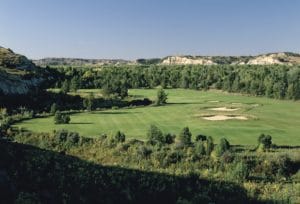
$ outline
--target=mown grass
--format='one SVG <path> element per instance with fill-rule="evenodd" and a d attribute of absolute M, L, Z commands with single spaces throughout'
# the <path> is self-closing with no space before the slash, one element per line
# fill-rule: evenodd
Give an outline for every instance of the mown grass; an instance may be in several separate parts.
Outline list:
<path fill-rule="evenodd" d="M 216 91 L 206 91 L 208 92 L 180 89 L 168 89 L 168 105 L 156 107 L 155 106 L 113 110 L 87 112 L 75 114 L 71 116 L 71 123 L 66 125 L 54 125 L 53 117 L 33 119 L 15 125 L 31 131 L 42 132 L 48 132 L 57 129 L 65 129 L 78 132 L 82 135 L 87 136 L 98 136 L 103 133 L 109 134 L 113 134 L 118 130 L 124 132 L 128 138 L 135 138 L 144 139 L 150 124 L 154 124 L 160 127 L 163 131 L 178 134 L 183 127 L 188 126 L 194 135 L 200 134 L 211 135 L 217 142 L 218 138 L 225 137 L 233 144 L 250 145 L 256 144 L 257 138 L 261 133 L 270 134 L 273 138 L 273 142 L 279 145 L 300 145 L 300 102 L 277 100 L 260 97 L 247 96 Z M 249 117 L 249 120 L 244 121 L 238 120 L 216 121 L 210 121 L 202 119 L 200 115 L 216 115 L 214 114 L 237 115 L 243 115 Z M 153 89 L 135 89 L 128 92 L 132 95 L 138 97 L 147 97 L 151 99 L 155 99 L 157 90 Z M 208 109 L 215 107 L 235 107 L 240 109 L 236 111 L 230 112 L 213 111 Z"/>

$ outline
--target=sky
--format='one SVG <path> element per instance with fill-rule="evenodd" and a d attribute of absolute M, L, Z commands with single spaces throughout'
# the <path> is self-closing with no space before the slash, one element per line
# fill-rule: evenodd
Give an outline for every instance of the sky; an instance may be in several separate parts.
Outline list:
<path fill-rule="evenodd" d="M 164 57 L 170 55 L 253 55 L 272 52 L 290 51 L 300 53 L 300 0 L 294 0 L 0 0 L 0 46 L 13 49 L 15 52 L 23 54 L 32 59 L 38 59 L 46 57 L 60 57 L 128 59 Z"/>

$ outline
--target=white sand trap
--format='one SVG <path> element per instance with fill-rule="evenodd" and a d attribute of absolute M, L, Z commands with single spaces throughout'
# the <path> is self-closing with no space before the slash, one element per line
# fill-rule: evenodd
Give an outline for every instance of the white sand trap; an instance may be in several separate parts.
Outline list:
<path fill-rule="evenodd" d="M 223 107 L 219 107 L 217 108 L 211 108 L 208 110 L 219 111 L 236 111 L 240 109 L 238 108 L 231 108 Z"/>
<path fill-rule="evenodd" d="M 234 116 L 233 114 L 233 116 L 223 115 L 213 115 L 211 116 L 203 116 L 202 118 L 206 120 L 216 121 L 231 120 L 248 120 L 248 118 L 244 116 L 240 116 L 238 115 Z"/>
<path fill-rule="evenodd" d="M 209 101 L 207 102 L 214 103 L 219 103 L 221 101 L 215 101 L 217 100 L 213 101 Z"/>
<path fill-rule="evenodd" d="M 253 107 L 257 107 L 261 105 L 258 104 L 252 104 Z"/>

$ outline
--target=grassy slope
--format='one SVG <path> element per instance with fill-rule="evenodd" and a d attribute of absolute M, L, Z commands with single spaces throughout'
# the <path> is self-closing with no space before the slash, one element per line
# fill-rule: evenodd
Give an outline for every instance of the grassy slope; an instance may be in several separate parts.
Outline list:
<path fill-rule="evenodd" d="M 300 139 L 300 106 L 299 102 L 276 100 L 257 97 L 252 97 L 213 91 L 203 92 L 191 90 L 178 90 L 167 90 L 169 97 L 168 105 L 160 107 L 146 107 L 131 109 L 126 109 L 101 111 L 90 113 L 82 113 L 71 116 L 71 124 L 65 125 L 54 125 L 53 118 L 34 119 L 29 121 L 25 121 L 18 125 L 33 131 L 46 132 L 55 129 L 68 129 L 72 131 L 76 131 L 83 135 L 90 136 L 96 136 L 102 133 L 111 134 L 119 130 L 123 131 L 129 137 L 134 137 L 144 139 L 148 128 L 150 124 L 157 124 L 163 131 L 178 134 L 184 126 L 189 126 L 194 136 L 200 133 L 213 136 L 216 140 L 221 137 L 227 137 L 232 144 L 256 144 L 257 137 L 261 133 L 271 134 L 275 143 L 281 145 L 300 145 Z M 222 107 L 224 106 L 233 106 L 241 109 L 235 112 L 224 112 L 224 114 L 238 114 L 249 115 L 255 119 L 244 121 L 230 120 L 232 121 L 207 121 L 196 115 L 203 114 L 218 114 L 218 112 L 207 110 L 208 107 Z M 145 96 L 154 99 L 156 94 L 156 90 L 143 90 L 130 90 L 130 94 L 140 96 Z M 232 103 L 243 103 L 239 105 L 232 105 Z M 216 104 L 210 101 L 221 101 Z M 255 104 L 260 105 L 255 108 Z"/>

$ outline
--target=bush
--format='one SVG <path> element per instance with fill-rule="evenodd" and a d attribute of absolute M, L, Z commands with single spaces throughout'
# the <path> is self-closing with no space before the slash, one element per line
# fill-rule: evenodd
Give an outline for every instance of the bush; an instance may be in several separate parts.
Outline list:
<path fill-rule="evenodd" d="M 200 157 L 204 155 L 206 155 L 205 147 L 203 142 L 201 141 L 197 141 L 195 145 L 195 152 L 196 156 Z"/>
<path fill-rule="evenodd" d="M 151 156 L 152 150 L 150 148 L 144 145 L 143 146 L 139 146 L 137 149 L 137 153 L 139 158 L 142 159 L 149 158 L 150 154 Z"/>
<path fill-rule="evenodd" d="M 258 145 L 257 149 L 263 151 L 267 150 L 267 149 L 271 148 L 272 144 L 272 137 L 269 135 L 261 134 L 258 138 Z"/>
<path fill-rule="evenodd" d="M 160 88 L 157 93 L 156 105 L 161 105 L 166 104 L 167 100 L 167 95 L 163 89 L 161 88 Z"/>
<path fill-rule="evenodd" d="M 56 124 L 68 124 L 70 121 L 70 116 L 66 114 L 62 114 L 60 111 L 56 111 L 54 118 L 55 125 Z"/>
<path fill-rule="evenodd" d="M 248 178 L 250 173 L 250 169 L 249 169 L 247 164 L 245 162 L 241 161 L 236 163 L 235 164 L 231 173 L 233 178 L 239 181 L 240 181 L 244 180 Z"/>
<path fill-rule="evenodd" d="M 56 103 L 53 103 L 51 106 L 50 110 L 50 114 L 52 115 L 56 115 L 54 114 L 56 113 L 58 109 Z"/>
<path fill-rule="evenodd" d="M 79 144 L 80 140 L 80 137 L 78 133 L 76 132 L 69 132 L 66 130 L 59 130 L 54 132 L 54 138 L 55 142 L 59 145 L 61 145 L 68 148 L 75 145 Z"/>
<path fill-rule="evenodd" d="M 163 143 L 164 141 L 163 133 L 162 132 L 157 126 L 153 125 L 151 125 L 147 133 L 147 137 L 149 142 L 150 142 L 150 144 L 154 145 L 158 143 Z"/>
<path fill-rule="evenodd" d="M 178 137 L 178 141 L 184 145 L 182 146 L 189 146 L 191 143 L 191 139 L 192 135 L 188 127 L 184 127 Z"/>
<path fill-rule="evenodd" d="M 217 146 L 216 151 L 217 156 L 221 156 L 227 151 L 230 149 L 230 145 L 228 141 L 224 138 L 222 138 L 221 137 L 220 142 Z"/>
<path fill-rule="evenodd" d="M 164 137 L 164 143 L 166 144 L 170 144 L 174 143 L 175 139 L 176 136 L 169 133 L 167 134 L 165 134 Z"/>
<path fill-rule="evenodd" d="M 126 138 L 125 134 L 119 131 L 118 131 L 114 137 L 114 139 L 118 142 L 125 142 L 125 138 Z"/>
<path fill-rule="evenodd" d="M 208 138 L 204 135 L 198 134 L 200 135 L 197 135 L 195 140 L 196 142 L 201 141 L 206 141 L 207 139 Z"/>
<path fill-rule="evenodd" d="M 209 156 L 214 149 L 214 146 L 213 139 L 210 135 L 208 138 L 207 136 L 206 147 L 206 154 Z"/>

